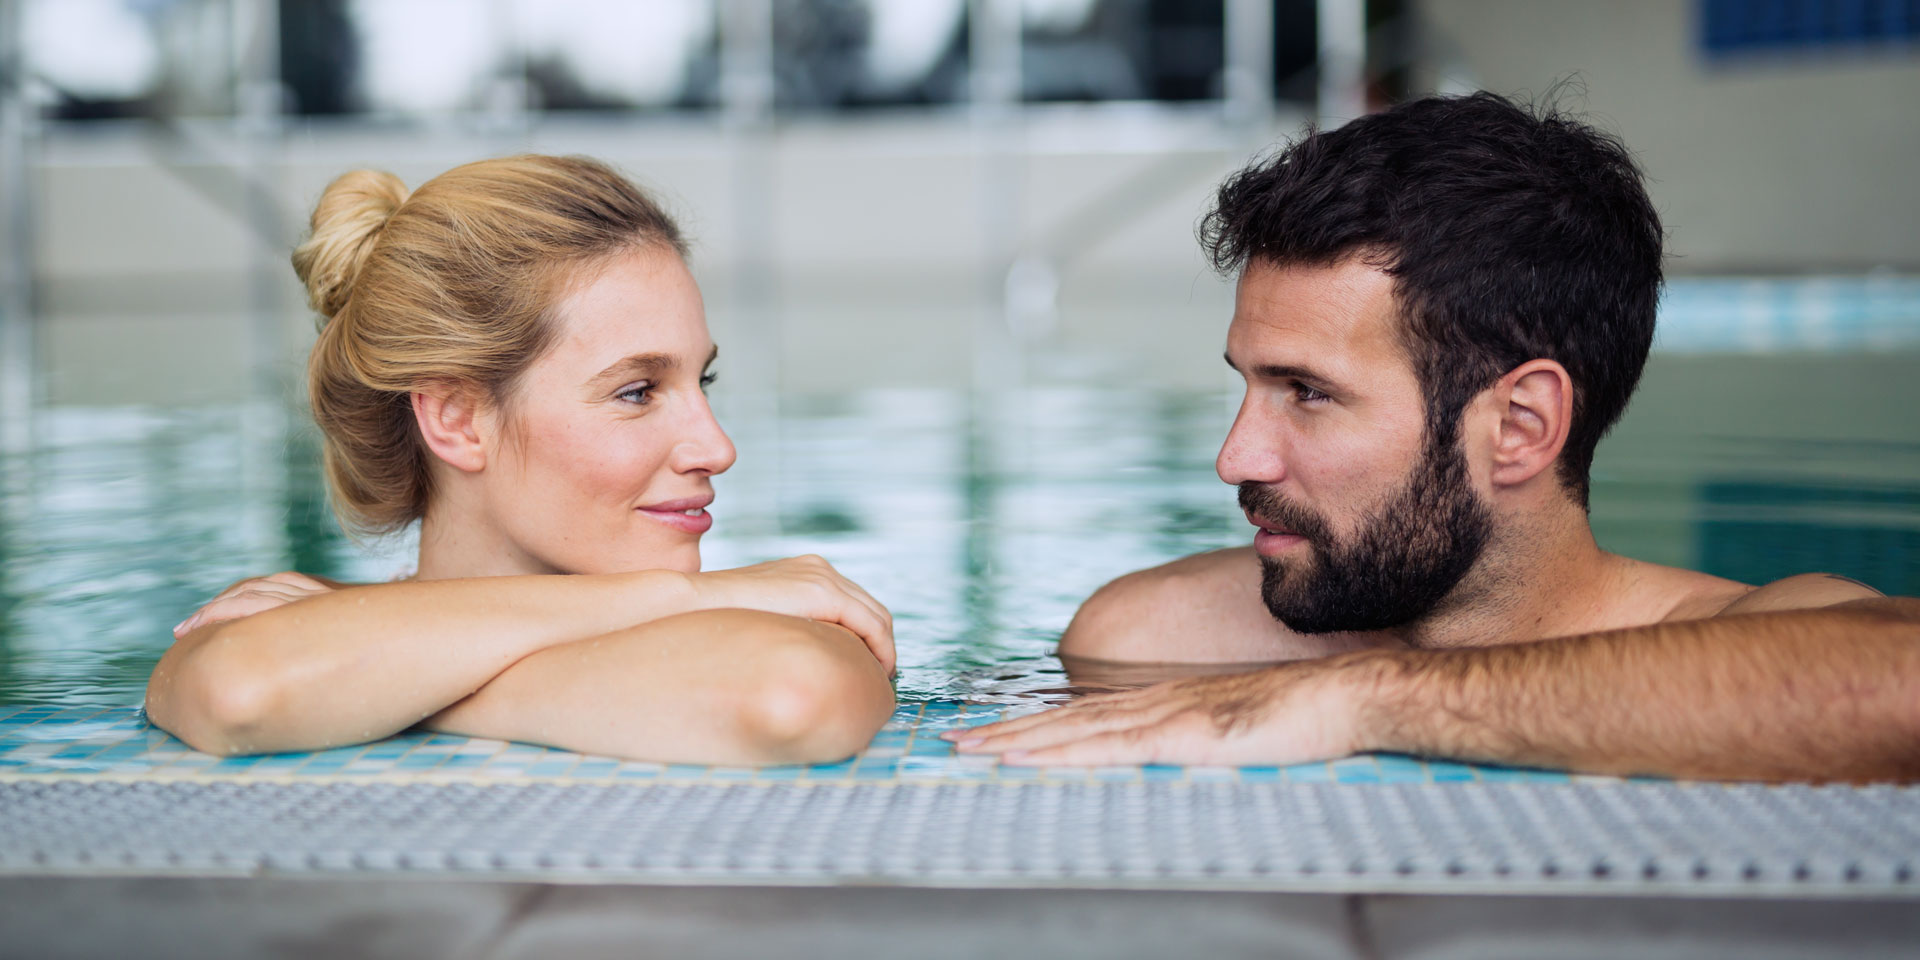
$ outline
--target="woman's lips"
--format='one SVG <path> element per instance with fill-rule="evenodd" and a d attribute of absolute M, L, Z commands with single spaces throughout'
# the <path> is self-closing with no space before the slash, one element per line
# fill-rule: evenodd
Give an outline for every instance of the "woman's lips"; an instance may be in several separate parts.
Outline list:
<path fill-rule="evenodd" d="M 697 535 L 707 532 L 713 524 L 713 516 L 704 509 L 713 501 L 711 495 L 664 502 L 640 507 L 638 511 L 667 526 L 686 533 Z"/>

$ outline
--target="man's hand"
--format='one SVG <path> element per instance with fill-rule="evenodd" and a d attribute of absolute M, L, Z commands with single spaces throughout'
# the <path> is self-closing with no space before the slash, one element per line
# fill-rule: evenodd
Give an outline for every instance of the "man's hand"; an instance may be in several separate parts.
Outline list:
<path fill-rule="evenodd" d="M 1054 710 L 989 725 L 945 732 L 942 738 L 957 741 L 959 752 L 1000 754 L 1004 763 L 1035 766 L 1158 763 L 1241 765 L 1281 765 L 1336 758 L 1369 748 L 1366 705 L 1372 655 L 1364 653 L 1324 660 L 1302 661 L 1248 673 L 1170 681 L 1135 691 L 1090 697 Z"/>

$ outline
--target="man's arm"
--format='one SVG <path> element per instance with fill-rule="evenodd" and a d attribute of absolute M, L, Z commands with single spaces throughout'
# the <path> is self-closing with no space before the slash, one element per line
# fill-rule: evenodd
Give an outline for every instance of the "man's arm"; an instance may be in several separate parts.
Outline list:
<path fill-rule="evenodd" d="M 1826 609 L 1740 614 L 1497 648 L 1412 653 L 1380 663 L 1363 748 L 1607 773 L 1645 773 L 1711 779 L 1806 780 L 1867 780 L 1920 778 L 1920 599 L 1878 598 L 1851 601 Z"/>
<path fill-rule="evenodd" d="M 1413 651 L 1371 651 L 1228 677 L 1178 681 L 1135 692 L 1087 699 L 1061 709 L 952 735 L 970 752 L 1004 753 L 1010 762 L 1045 764 L 1152 762 L 1285 764 L 1378 750 L 1600 772 L 1739 779 L 1908 779 L 1920 777 L 1920 599 L 1869 597 L 1822 608 L 1741 612 L 1779 599 L 1780 591 L 1764 587 L 1737 601 L 1720 617 L 1496 647 Z"/>

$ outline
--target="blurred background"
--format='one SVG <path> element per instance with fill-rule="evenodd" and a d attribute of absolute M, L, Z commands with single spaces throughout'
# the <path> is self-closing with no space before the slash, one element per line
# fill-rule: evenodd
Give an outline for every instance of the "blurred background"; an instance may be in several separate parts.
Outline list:
<path fill-rule="evenodd" d="M 715 401 L 744 455 L 724 487 L 716 563 L 816 549 L 883 581 L 982 664 L 1054 637 L 1077 599 L 1108 576 L 1187 550 L 1242 541 L 1243 526 L 1209 466 L 1238 394 L 1219 358 L 1233 290 L 1201 261 L 1193 228 L 1222 176 L 1313 122 L 1331 126 L 1412 95 L 1480 90 L 1558 101 L 1625 139 L 1643 161 L 1673 252 L 1656 357 L 1630 416 L 1600 453 L 1594 518 L 1607 546 L 1755 580 L 1811 567 L 1849 572 L 1894 592 L 1920 588 L 1920 0 L 313 0 L 0 0 L 0 433 L 7 464 L 0 522 L 0 682 L 104 629 L 131 640 L 84 647 L 142 676 L 168 625 L 222 578 L 284 567 L 374 576 L 407 550 L 345 541 L 328 519 L 298 396 L 313 324 L 286 258 L 324 184 L 351 167 L 384 167 L 414 185 L 462 161 L 523 151 L 589 154 L 613 162 L 663 198 L 687 228 L 723 363 Z M 1007 587 L 1033 576 L 1047 585 L 1030 596 Z"/>

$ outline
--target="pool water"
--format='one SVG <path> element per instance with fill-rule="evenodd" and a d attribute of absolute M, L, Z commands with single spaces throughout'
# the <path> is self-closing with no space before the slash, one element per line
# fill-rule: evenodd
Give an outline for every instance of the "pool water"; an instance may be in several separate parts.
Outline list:
<path fill-rule="evenodd" d="M 1069 695 L 1053 647 L 1080 600 L 1115 575 L 1196 551 L 1248 542 L 1250 532 L 1211 465 L 1236 399 L 1225 380 L 1218 391 L 1165 392 L 1067 387 L 1023 390 L 987 400 L 957 392 L 898 390 L 752 400 L 719 392 L 715 401 L 742 451 L 739 467 L 717 480 L 716 526 L 705 545 L 709 568 L 809 552 L 823 554 L 895 611 L 902 700 L 1014 703 Z M 350 580 L 385 580 L 410 562 L 407 538 L 359 544 L 341 534 L 326 505 L 313 433 L 299 412 L 272 403 L 198 408 L 62 407 L 39 412 L 33 447 L 6 460 L 0 503 L 0 704 L 134 706 L 175 622 L 234 579 L 289 568 Z M 1594 527 L 1603 545 L 1623 553 L 1754 582 L 1812 569 L 1851 575 L 1890 593 L 1920 594 L 1920 353 L 1803 353 L 1656 357 L 1629 417 L 1602 448 L 1594 471 Z"/>

